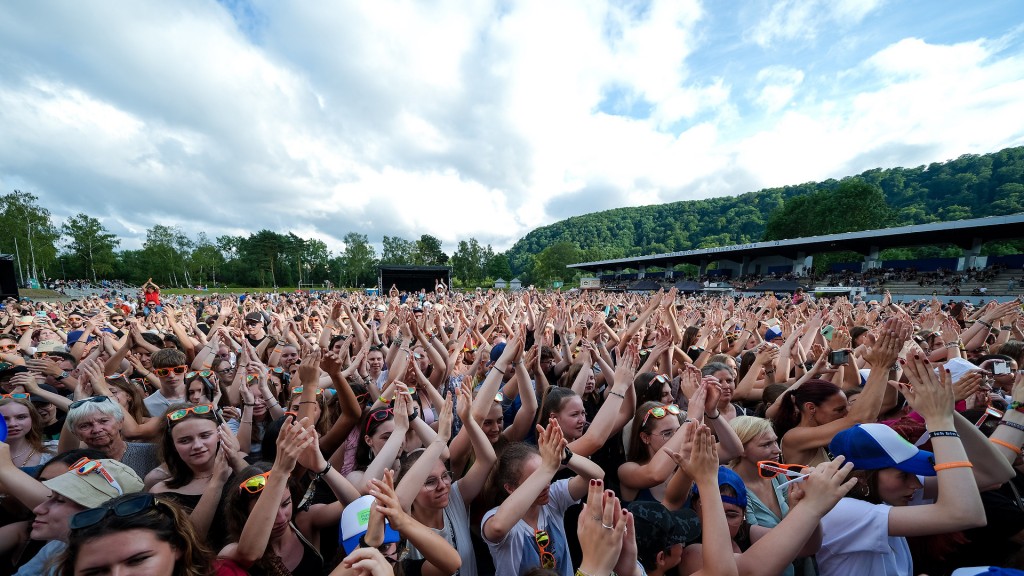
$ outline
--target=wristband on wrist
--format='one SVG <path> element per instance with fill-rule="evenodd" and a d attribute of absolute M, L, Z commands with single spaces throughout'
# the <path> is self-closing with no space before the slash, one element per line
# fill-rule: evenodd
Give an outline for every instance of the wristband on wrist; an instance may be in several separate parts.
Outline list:
<path fill-rule="evenodd" d="M 391 400 L 386 398 L 385 396 L 381 395 L 378 400 L 380 402 L 384 404 L 388 404 L 392 401 Z"/>
<path fill-rule="evenodd" d="M 1013 451 L 1019 455 L 1023 452 L 1020 446 L 1016 446 L 1010 443 L 1000 439 L 996 438 L 989 438 L 989 441 L 1003 447 Z"/>
<path fill-rule="evenodd" d="M 565 446 L 563 456 L 561 463 L 562 466 L 568 466 L 568 464 L 572 458 L 574 454 L 569 448 L 568 446 Z"/>
<path fill-rule="evenodd" d="M 496 366 L 494 366 L 493 369 L 503 375 L 505 375 L 505 372 L 500 369 Z"/>
<path fill-rule="evenodd" d="M 251 403 L 248 403 L 243 401 L 243 406 L 252 407 L 253 407 L 257 404 L 255 402 Z"/>
<path fill-rule="evenodd" d="M 609 394 L 612 395 L 616 396 L 624 400 L 625 398 L 625 396 L 621 393 L 613 391 L 610 391 Z"/>
<path fill-rule="evenodd" d="M 317 473 L 316 472 L 316 477 L 319 478 L 327 474 L 332 468 L 332 464 L 328 461 L 325 468 L 321 471 Z"/>
<path fill-rule="evenodd" d="M 983 319 L 978 319 L 977 322 L 990 329 L 992 329 L 993 325 L 989 322 L 988 322 Z"/>
<path fill-rule="evenodd" d="M 708 414 L 704 414 L 707 419 L 713 420 L 717 420 L 720 416 L 720 412 L 719 412 L 714 416 L 713 417 Z"/>
<path fill-rule="evenodd" d="M 930 437 L 951 437 L 960 438 L 959 434 L 955 431 L 930 431 L 929 434 Z"/>
<path fill-rule="evenodd" d="M 998 425 L 1004 425 L 1024 432 L 1024 425 L 1014 422 L 1008 421 L 1004 419 L 999 421 Z"/>
<path fill-rule="evenodd" d="M 956 461 L 952 462 L 936 464 L 935 463 L 934 468 L 936 472 L 950 469 L 961 468 L 972 468 L 974 467 L 972 463 L 968 461 Z"/>

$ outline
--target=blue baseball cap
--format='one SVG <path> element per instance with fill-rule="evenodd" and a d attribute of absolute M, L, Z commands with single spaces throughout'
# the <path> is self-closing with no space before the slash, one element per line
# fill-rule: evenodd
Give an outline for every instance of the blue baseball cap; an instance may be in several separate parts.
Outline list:
<path fill-rule="evenodd" d="M 783 335 L 781 327 L 775 326 L 767 329 L 764 336 L 764 340 L 768 342 L 778 338 L 782 338 Z"/>
<path fill-rule="evenodd" d="M 933 453 L 921 450 L 906 440 L 890 427 L 883 424 L 872 423 L 856 425 L 837 434 L 829 445 L 829 451 L 834 456 L 842 455 L 859 470 L 878 470 L 888 468 L 895 468 L 905 472 L 925 476 L 936 476 Z"/>
<path fill-rule="evenodd" d="M 500 342 L 492 347 L 490 354 L 490 363 L 493 364 L 499 359 L 503 352 L 506 346 L 506 342 Z"/>
<path fill-rule="evenodd" d="M 741 477 L 731 469 L 725 466 L 720 466 L 718 472 L 718 486 L 729 486 L 736 492 L 736 496 L 722 495 L 721 498 L 724 503 L 735 505 L 745 509 L 748 503 L 747 490 Z M 699 496 L 699 492 L 696 486 L 694 486 L 694 495 Z"/>
<path fill-rule="evenodd" d="M 359 540 L 367 531 L 371 508 L 375 502 L 375 498 L 371 495 L 365 495 L 352 502 L 344 508 L 340 522 L 339 543 L 343 545 L 347 554 L 351 554 L 358 546 Z M 399 533 L 391 528 L 389 522 L 385 520 L 383 544 L 395 543 L 401 540 Z"/>

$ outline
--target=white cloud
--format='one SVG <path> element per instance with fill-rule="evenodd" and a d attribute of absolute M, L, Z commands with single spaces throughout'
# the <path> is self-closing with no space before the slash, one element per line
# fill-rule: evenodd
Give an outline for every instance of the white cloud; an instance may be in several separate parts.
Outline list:
<path fill-rule="evenodd" d="M 803 41 L 813 40 L 820 36 L 828 36 L 836 31 L 850 28 L 860 23 L 867 15 L 876 10 L 883 4 L 882 0 L 763 0 L 757 4 L 762 10 L 767 6 L 771 6 L 766 18 L 757 19 L 756 23 L 747 33 L 748 38 L 760 46 L 765 47 L 773 46 L 781 42 L 798 40 Z"/>
<path fill-rule="evenodd" d="M 755 100 L 770 114 L 780 110 L 791 102 L 804 79 L 804 71 L 784 66 L 772 66 L 760 70 L 756 77 L 758 82 L 764 84 Z"/>
<path fill-rule="evenodd" d="M 223 6 L 210 1 L 194 0 L 176 4 L 54 5 L 46 3 L 0 3 L 0 184 L 35 191 L 59 218 L 82 210 L 107 219 L 132 248 L 153 224 L 180 224 L 188 233 L 241 234 L 267 228 L 321 238 L 336 250 L 347 231 L 365 232 L 376 243 L 382 235 L 436 235 L 449 247 L 471 235 L 502 250 L 534 227 L 593 209 L 746 192 L 753 188 L 844 175 L 886 162 L 908 165 L 1022 142 L 1024 129 L 1005 119 L 1022 117 L 1024 68 L 1013 37 L 947 44 L 907 37 L 877 47 L 840 67 L 800 61 L 802 42 L 826 43 L 821 30 L 849 30 L 886 7 L 879 1 L 760 3 L 753 8 L 758 26 L 700 0 L 648 2 L 439 2 L 254 3 L 257 22 L 236 22 Z"/>

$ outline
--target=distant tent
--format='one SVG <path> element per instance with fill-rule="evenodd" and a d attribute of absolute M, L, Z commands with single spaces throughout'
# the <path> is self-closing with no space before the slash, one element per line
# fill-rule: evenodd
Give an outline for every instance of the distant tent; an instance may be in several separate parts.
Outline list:
<path fill-rule="evenodd" d="M 633 284 L 627 289 L 630 291 L 654 291 L 658 290 L 662 287 L 660 283 L 654 280 L 648 279 L 641 279 Z"/>
<path fill-rule="evenodd" d="M 779 280 L 774 280 L 761 283 L 749 289 L 750 291 L 769 292 L 785 292 L 792 293 L 801 288 L 806 288 L 797 281 Z"/>
<path fill-rule="evenodd" d="M 700 282 L 689 280 L 680 280 L 673 285 L 680 292 L 698 292 L 704 290 L 704 285 Z"/>

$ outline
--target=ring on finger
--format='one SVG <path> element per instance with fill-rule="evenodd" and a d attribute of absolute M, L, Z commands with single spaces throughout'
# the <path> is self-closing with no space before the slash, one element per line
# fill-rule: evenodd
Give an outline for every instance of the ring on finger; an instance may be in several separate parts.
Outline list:
<path fill-rule="evenodd" d="M 607 525 L 602 522 L 602 527 L 606 529 L 612 529 L 615 527 L 613 526 Z"/>

